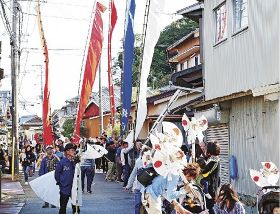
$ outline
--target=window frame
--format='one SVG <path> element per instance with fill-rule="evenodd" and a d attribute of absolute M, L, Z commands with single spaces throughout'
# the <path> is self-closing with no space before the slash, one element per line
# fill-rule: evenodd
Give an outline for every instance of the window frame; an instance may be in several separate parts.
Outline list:
<path fill-rule="evenodd" d="M 227 2 L 226 0 L 222 2 L 213 9 L 213 16 L 215 29 L 214 32 L 214 46 L 216 46 L 225 41 L 226 39 L 227 41 L 228 33 L 228 13 Z M 225 6 L 226 15 L 226 19 L 225 26 L 226 26 L 225 35 L 222 39 L 218 40 L 217 39 L 217 11 L 223 6 Z"/>
<path fill-rule="evenodd" d="M 243 0 L 231 0 L 232 6 L 232 36 L 234 36 L 247 29 L 249 24 L 248 9 L 249 2 L 250 1 L 246 0 L 247 20 L 247 24 L 243 26 L 241 26 L 242 21 L 241 23 L 242 15 L 240 18 L 240 27 L 238 28 L 236 28 L 237 17 L 236 14 L 236 1 L 245 1 Z"/>

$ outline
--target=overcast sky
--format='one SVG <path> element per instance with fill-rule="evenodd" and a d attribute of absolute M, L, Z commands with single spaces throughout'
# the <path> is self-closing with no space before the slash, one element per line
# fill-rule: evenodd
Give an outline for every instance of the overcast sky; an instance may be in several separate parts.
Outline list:
<path fill-rule="evenodd" d="M 87 36 L 89 31 L 92 10 L 95 0 L 46 0 L 41 6 L 43 27 L 49 50 L 51 104 L 52 110 L 60 108 L 65 104 L 65 100 L 78 95 L 78 88 Z M 35 6 L 35 1 L 20 1 L 21 6 L 24 13 L 22 27 L 23 31 L 21 49 L 22 47 L 21 68 L 19 79 L 19 101 L 20 99 L 19 111 L 20 115 L 33 114 L 41 115 L 41 101 L 40 97 L 41 93 L 41 66 L 44 74 L 44 60 L 40 44 Z M 5 78 L 1 82 L 2 85 L 0 90 L 11 90 L 10 67 L 10 56 L 9 36 L 3 26 L 3 22 L 1 19 L 0 24 L 0 40 L 2 40 L 2 58 L 0 66 L 5 69 Z M 124 17 L 126 5 L 124 0 L 115 0 L 118 14 L 118 20 L 113 34 L 112 47 L 112 54 L 114 58 L 120 50 L 122 44 L 120 41 L 123 36 L 124 28 Z M 162 21 L 167 25 L 179 18 L 179 16 L 173 15 L 176 11 L 196 2 L 195 0 L 166 0 L 167 4 L 166 9 Z M 143 24 L 145 5 L 146 1 L 140 0 L 136 0 L 136 8 L 135 23 L 136 33 L 141 33 Z M 106 63 L 107 49 L 104 49 L 102 55 L 102 84 L 107 87 L 107 67 Z M 108 11 L 103 14 L 104 28 L 104 48 L 107 48 Z M 94 87 L 94 91 L 98 91 L 98 76 L 96 76 Z M 10 11 L 11 5 L 7 2 L 6 12 L 10 17 Z M 102 2 L 108 6 L 108 0 Z"/>

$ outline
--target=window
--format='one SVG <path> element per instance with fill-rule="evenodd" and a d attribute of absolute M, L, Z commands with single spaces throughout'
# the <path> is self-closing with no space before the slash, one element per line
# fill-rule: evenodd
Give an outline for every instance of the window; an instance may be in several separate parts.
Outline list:
<path fill-rule="evenodd" d="M 233 25 L 234 29 L 233 28 L 234 32 L 240 31 L 238 30 L 245 28 L 247 25 L 248 27 L 248 17 L 247 4 L 247 0 L 233 0 L 233 17 L 234 21 Z"/>
<path fill-rule="evenodd" d="M 219 6 L 219 7 L 214 10 L 214 14 L 215 18 L 216 27 L 215 42 L 217 43 L 225 39 L 227 35 L 227 17 L 226 4 L 224 3 Z"/>
<path fill-rule="evenodd" d="M 195 58 L 195 65 L 196 67 L 199 63 L 199 57 L 197 55 Z"/>
<path fill-rule="evenodd" d="M 180 63 L 178 63 L 177 66 L 177 71 L 180 71 Z"/>
<path fill-rule="evenodd" d="M 184 68 L 189 68 L 188 61 L 187 59 L 184 63 Z"/>
<path fill-rule="evenodd" d="M 184 63 L 180 63 L 180 69 L 181 71 L 184 70 Z"/>

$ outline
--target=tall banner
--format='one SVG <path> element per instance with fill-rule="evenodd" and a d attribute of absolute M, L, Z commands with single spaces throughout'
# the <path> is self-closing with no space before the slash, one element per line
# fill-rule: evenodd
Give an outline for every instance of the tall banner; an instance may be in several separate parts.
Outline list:
<path fill-rule="evenodd" d="M 147 20 L 148 20 L 147 25 L 145 36 L 145 41 L 144 45 L 141 71 L 140 86 L 137 110 L 137 118 L 135 132 L 135 138 L 136 140 L 141 130 L 147 114 L 147 104 L 146 100 L 147 84 L 147 79 L 149 74 L 154 52 L 154 48 L 158 40 L 160 33 L 164 26 L 162 25 L 163 23 L 161 17 L 164 12 L 165 0 L 154 0 L 150 2 L 150 8 Z"/>
<path fill-rule="evenodd" d="M 108 78 L 109 94 L 110 100 L 111 118 L 112 126 L 114 129 L 115 119 L 115 109 L 114 92 L 114 87 L 112 78 L 111 67 L 111 45 L 112 35 L 117 19 L 117 13 L 116 8 L 114 2 L 114 0 L 111 0 L 110 3 L 109 27 L 108 42 Z"/>
<path fill-rule="evenodd" d="M 43 94 L 43 116 L 42 114 L 43 122 L 43 141 L 45 146 L 54 144 L 53 143 L 52 130 L 51 126 L 50 117 L 50 104 L 49 79 L 49 62 L 48 49 L 46 41 L 44 34 L 42 23 L 40 8 L 40 4 L 38 0 L 37 12 L 38 14 L 38 24 L 41 41 L 43 51 L 45 59 L 45 82 Z"/>
<path fill-rule="evenodd" d="M 128 123 L 128 119 L 130 115 L 131 106 L 132 88 L 132 74 L 133 66 L 134 48 L 134 44 L 135 38 L 133 28 L 134 24 L 135 6 L 136 8 L 135 1 L 136 0 L 127 0 L 127 4 L 126 19 L 125 25 L 124 46 L 124 60 L 123 65 L 124 71 L 122 85 L 122 118 L 121 123 L 122 121 L 122 135 L 125 135 L 126 128 Z"/>
<path fill-rule="evenodd" d="M 101 14 L 105 12 L 106 8 L 101 3 L 97 2 L 96 5 L 96 10 L 94 19 L 92 29 L 89 45 L 84 74 L 83 81 L 80 98 L 76 121 L 75 129 L 73 133 L 75 137 L 75 143 L 79 143 L 78 142 L 80 135 L 80 129 L 81 121 L 83 117 L 84 113 L 90 97 L 92 93 L 92 87 L 96 76 L 96 72 L 100 61 L 102 49 L 103 35 L 103 23 Z"/>

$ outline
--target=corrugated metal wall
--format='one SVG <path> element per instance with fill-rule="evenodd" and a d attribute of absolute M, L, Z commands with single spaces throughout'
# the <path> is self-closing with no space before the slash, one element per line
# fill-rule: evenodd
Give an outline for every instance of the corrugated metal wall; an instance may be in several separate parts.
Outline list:
<path fill-rule="evenodd" d="M 247 0 L 248 4 L 248 29 L 236 35 L 233 35 L 233 25 L 232 0 L 226 0 L 227 12 L 227 40 L 214 47 L 215 27 L 213 9 L 225 0 L 204 0 L 204 28 L 203 37 L 205 68 L 205 92 L 206 100 L 231 94 L 236 92 L 245 91 L 262 86 L 279 82 L 279 8 L 280 0 Z"/>
<path fill-rule="evenodd" d="M 263 96 L 255 98 L 247 96 L 249 97 L 240 98 L 232 101 L 232 106 L 230 116 L 230 153 L 237 157 L 238 171 L 239 176 L 235 187 L 238 192 L 247 195 L 255 195 L 258 187 L 251 181 L 249 173 L 249 168 L 259 170 L 261 167 L 260 163 L 263 161 L 272 161 L 280 167 L 279 162 L 279 101 L 270 101 L 264 102 Z"/>
<path fill-rule="evenodd" d="M 221 124 L 213 126 L 209 126 L 206 132 L 206 139 L 207 143 L 212 142 L 216 140 L 220 145 L 220 179 L 221 185 L 222 185 L 229 182 L 229 135 L 228 124 Z"/>

